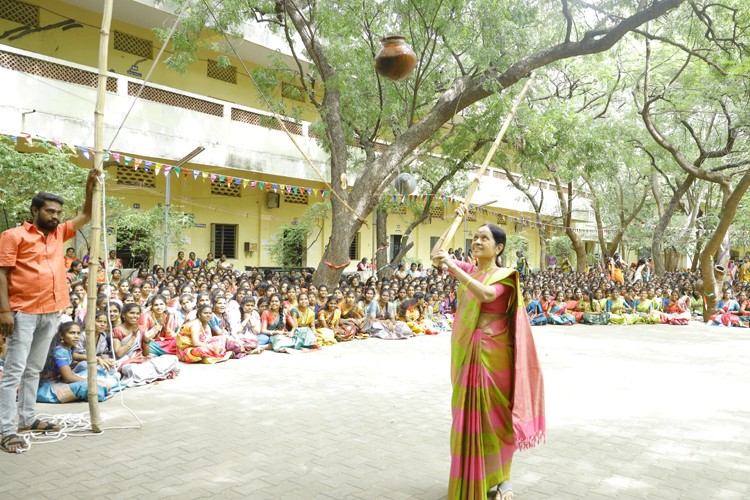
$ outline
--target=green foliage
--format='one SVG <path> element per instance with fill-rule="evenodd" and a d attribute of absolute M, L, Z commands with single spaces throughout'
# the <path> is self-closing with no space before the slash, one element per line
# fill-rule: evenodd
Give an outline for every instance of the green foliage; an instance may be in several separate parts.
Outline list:
<path fill-rule="evenodd" d="M 146 210 L 129 209 L 114 216 L 107 224 L 115 227 L 118 245 L 127 244 L 133 254 L 148 255 L 152 262 L 160 263 L 165 244 L 169 247 L 183 247 L 186 243 L 186 231 L 194 226 L 194 219 L 192 214 L 188 214 L 174 209 L 170 209 L 169 218 L 169 232 L 165 235 L 164 227 L 164 208 L 159 206 Z"/>
<path fill-rule="evenodd" d="M 512 267 L 515 266 L 516 256 L 516 251 L 521 251 L 528 258 L 529 241 L 525 236 L 515 233 L 513 234 L 507 234 L 506 245 L 503 254 L 503 258 L 508 267 Z"/>
<path fill-rule="evenodd" d="M 61 196 L 65 201 L 64 209 L 67 218 L 71 218 L 81 209 L 85 195 L 85 182 L 88 171 L 75 165 L 70 159 L 75 156 L 73 152 L 61 152 L 52 145 L 27 153 L 17 151 L 14 143 L 10 139 L 0 138 L 0 212 L 0 228 L 4 229 L 15 226 L 31 218 L 29 206 L 32 198 L 41 190 Z"/>
<path fill-rule="evenodd" d="M 558 259 L 558 265 L 560 264 L 560 260 L 567 256 L 573 263 L 575 255 L 572 244 L 569 238 L 565 236 L 558 236 L 551 239 L 548 246 L 548 253 L 554 256 Z"/>
<path fill-rule="evenodd" d="M 292 223 L 283 224 L 279 227 L 269 248 L 272 260 L 284 268 L 301 267 L 304 251 L 311 246 L 313 242 L 308 242 L 308 238 L 318 229 L 318 237 L 326 221 L 330 217 L 331 203 L 327 201 L 313 204 L 306 209 L 299 220 Z"/>

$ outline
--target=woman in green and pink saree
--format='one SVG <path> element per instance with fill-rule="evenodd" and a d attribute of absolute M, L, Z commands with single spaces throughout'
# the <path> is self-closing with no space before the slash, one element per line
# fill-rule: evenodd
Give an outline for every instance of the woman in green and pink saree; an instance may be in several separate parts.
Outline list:
<path fill-rule="evenodd" d="M 509 482 L 513 453 L 536 445 L 544 439 L 545 429 L 542 373 L 537 358 L 528 317 L 521 296 L 518 273 L 515 269 L 501 269 L 498 262 L 505 245 L 505 233 L 496 225 L 485 225 L 476 230 L 471 249 L 478 266 L 454 260 L 445 250 L 434 251 L 433 258 L 448 268 L 460 281 L 458 304 L 453 326 L 451 370 L 453 388 L 452 395 L 451 465 L 448 496 L 449 500 L 468 499 L 486 499 L 489 491 L 497 487 L 496 499 L 508 500 L 513 497 Z M 465 206 L 460 206 L 456 213 L 464 217 L 467 211 Z"/>

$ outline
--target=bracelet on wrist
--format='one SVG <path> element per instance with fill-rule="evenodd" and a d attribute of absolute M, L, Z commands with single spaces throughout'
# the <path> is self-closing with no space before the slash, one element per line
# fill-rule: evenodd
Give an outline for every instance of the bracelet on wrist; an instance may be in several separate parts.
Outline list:
<path fill-rule="evenodd" d="M 0 313 L 5 313 L 12 312 L 12 310 L 0 310 Z"/>

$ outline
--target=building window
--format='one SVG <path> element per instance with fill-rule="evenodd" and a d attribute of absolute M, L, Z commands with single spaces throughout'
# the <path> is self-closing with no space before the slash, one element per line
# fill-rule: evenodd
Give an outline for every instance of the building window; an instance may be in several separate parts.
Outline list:
<path fill-rule="evenodd" d="M 435 246 L 440 238 L 438 237 L 430 237 L 430 250 L 432 251 L 433 248 L 435 248 Z"/>
<path fill-rule="evenodd" d="M 390 235 L 390 241 L 389 250 L 390 248 L 389 262 L 393 262 L 397 254 L 400 252 L 402 235 Z"/>
<path fill-rule="evenodd" d="M 359 260 L 360 237 L 360 233 L 357 233 L 355 237 L 351 243 L 349 249 L 349 260 Z"/>
<path fill-rule="evenodd" d="M 207 76 L 211 78 L 234 84 L 237 84 L 237 67 L 230 65 L 223 65 L 218 61 L 209 59 L 207 67 Z"/>
<path fill-rule="evenodd" d="M 32 28 L 38 28 L 40 23 L 39 20 L 39 7 L 31 4 L 13 0 L 0 0 L 0 18 L 4 19 Z"/>
<path fill-rule="evenodd" d="M 117 184 L 133 185 L 153 188 L 155 185 L 155 175 L 153 171 L 148 170 L 144 167 L 137 169 L 123 165 L 118 165 L 116 173 L 117 175 Z"/>
<path fill-rule="evenodd" d="M 301 190 L 296 193 L 292 192 L 288 192 L 284 193 L 284 202 L 286 203 L 307 205 L 308 203 L 309 197 L 306 191 L 301 191 Z"/>
<path fill-rule="evenodd" d="M 210 191 L 212 195 L 228 196 L 233 197 L 241 197 L 241 192 L 240 185 L 233 181 L 221 181 L 217 180 L 211 182 L 211 189 Z"/>
<path fill-rule="evenodd" d="M 218 258 L 222 255 L 226 255 L 227 258 L 232 259 L 236 258 L 237 240 L 238 225 L 228 224 L 212 224 L 212 240 L 211 245 L 212 251 L 215 257 Z"/>
<path fill-rule="evenodd" d="M 114 49 L 126 53 L 150 60 L 153 59 L 153 45 L 151 40 L 142 38 L 115 30 L 114 33 Z"/>
<path fill-rule="evenodd" d="M 432 206 L 430 210 L 430 217 L 433 218 L 444 219 L 445 217 L 445 212 L 444 208 L 441 204 L 440 206 Z"/>

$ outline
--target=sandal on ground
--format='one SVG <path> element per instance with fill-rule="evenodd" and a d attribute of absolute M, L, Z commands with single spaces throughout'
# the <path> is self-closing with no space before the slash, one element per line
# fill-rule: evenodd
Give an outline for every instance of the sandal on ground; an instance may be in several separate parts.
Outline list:
<path fill-rule="evenodd" d="M 512 486 L 509 481 L 505 481 L 497 486 L 497 492 L 494 500 L 513 500 L 513 495 Z"/>
<path fill-rule="evenodd" d="M 62 427 L 51 423 L 37 419 L 30 425 L 18 429 L 18 433 L 39 432 L 43 433 L 50 432 L 58 432 L 62 431 Z"/>
<path fill-rule="evenodd" d="M 28 450 L 29 447 L 25 440 L 20 437 L 16 434 L 11 434 L 3 437 L 0 441 L 0 448 L 4 451 L 10 453 L 20 453 L 24 451 Z"/>

